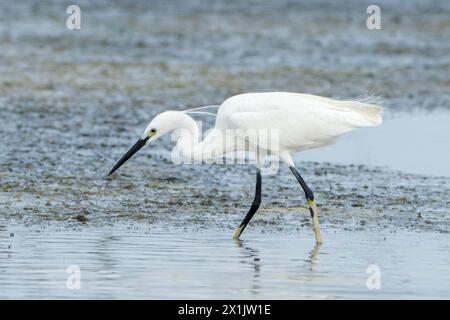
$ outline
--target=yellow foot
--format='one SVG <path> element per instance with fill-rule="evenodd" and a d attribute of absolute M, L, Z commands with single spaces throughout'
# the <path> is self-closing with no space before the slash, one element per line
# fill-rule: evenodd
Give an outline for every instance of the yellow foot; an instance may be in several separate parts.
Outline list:
<path fill-rule="evenodd" d="M 315 200 L 309 200 L 308 198 L 308 202 L 311 215 L 313 222 L 314 231 L 315 233 L 316 243 L 321 244 L 319 243 L 323 243 L 323 241 L 321 235 L 320 228 L 317 211 L 317 208 Z"/>
<path fill-rule="evenodd" d="M 239 239 L 240 235 L 242 234 L 244 227 L 242 226 L 240 227 L 238 227 L 235 232 L 233 236 L 233 239 Z"/>

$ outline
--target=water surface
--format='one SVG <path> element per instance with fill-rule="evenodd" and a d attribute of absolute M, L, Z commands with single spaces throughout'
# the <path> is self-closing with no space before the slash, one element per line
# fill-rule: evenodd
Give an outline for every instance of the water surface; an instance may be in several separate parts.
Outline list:
<path fill-rule="evenodd" d="M 354 131 L 338 140 L 336 144 L 326 148 L 308 151 L 298 155 L 297 160 L 318 161 L 328 161 L 333 163 L 350 164 L 360 164 L 387 167 L 405 172 L 419 174 L 450 177 L 450 145 L 449 141 L 450 133 L 450 112 L 445 110 L 400 112 L 396 112 L 386 107 L 383 123 L 380 127 Z"/>
<path fill-rule="evenodd" d="M 360 1 L 194 1 L 78 1 L 82 11 L 82 30 L 74 31 L 66 29 L 66 5 L 60 1 L 0 1 L 0 297 L 8 298 L 449 298 L 450 162 L 448 143 L 450 112 L 450 1 L 378 1 L 382 11 L 382 30 L 367 30 L 367 4 Z M 174 165 L 170 160 L 170 138 L 158 140 L 108 179 L 104 175 L 140 135 L 151 118 L 161 111 L 219 104 L 234 94 L 259 91 L 292 91 L 349 99 L 372 92 L 383 97 L 387 115 L 382 127 L 358 130 L 326 149 L 308 151 L 296 157 L 298 167 L 316 195 L 325 244 L 320 248 L 314 248 L 311 222 L 300 187 L 288 169 L 283 165 L 275 176 L 263 176 L 263 203 L 239 243 L 229 238 L 249 207 L 254 195 L 255 168 L 247 166 L 201 165 Z M 382 289 L 368 291 L 366 269 L 371 263 L 381 268 Z M 79 265 L 82 276 L 81 290 L 67 290 L 67 266 Z M 204 129 L 213 124 L 213 118 L 204 119 Z"/>
<path fill-rule="evenodd" d="M 26 231 L 18 225 L 3 226 L 0 247 L 0 298 L 69 298 L 198 299 L 328 299 L 351 298 L 373 299 L 396 298 L 450 298 L 450 275 L 447 270 L 450 260 L 449 234 L 398 232 L 324 232 L 325 243 L 320 246 L 314 245 L 312 232 L 290 235 L 276 233 L 247 233 L 240 242 L 230 239 L 231 234 L 213 230 L 202 232 L 175 230 L 164 231 L 156 226 L 137 225 L 109 227 L 100 230 L 84 227 L 73 230 L 61 229 L 50 226 L 43 228 L 33 228 Z M 67 266 L 79 265 L 81 273 L 81 289 L 69 290 L 66 284 L 68 277 Z M 367 286 L 367 268 L 374 263 L 380 268 L 381 288 L 369 290 Z"/>

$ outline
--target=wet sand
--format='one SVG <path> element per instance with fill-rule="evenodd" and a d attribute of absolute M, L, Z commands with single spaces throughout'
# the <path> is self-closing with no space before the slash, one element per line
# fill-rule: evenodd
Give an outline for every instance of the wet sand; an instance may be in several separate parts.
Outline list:
<path fill-rule="evenodd" d="M 184 1 L 182 6 L 174 2 L 121 2 L 115 6 L 80 1 L 83 16 L 81 32 L 65 29 L 65 8 L 57 2 L 19 1 L 0 3 L 0 113 L 0 297 L 86 298 L 450 298 L 448 262 L 450 222 L 450 182 L 447 121 L 450 116 L 450 41 L 449 2 L 410 1 L 406 7 L 391 1 L 381 2 L 383 30 L 371 31 L 365 29 L 366 9 L 357 2 L 260 2 L 252 7 L 237 1 L 225 5 L 215 2 Z M 170 160 L 170 137 L 164 139 L 145 149 L 115 176 L 105 179 L 106 173 L 142 132 L 149 119 L 162 110 L 217 104 L 236 93 L 271 90 L 304 92 L 333 97 L 356 97 L 371 91 L 383 97 L 387 120 L 382 127 L 357 131 L 330 148 L 297 155 L 297 163 L 316 195 L 325 243 L 315 255 L 311 224 L 300 188 L 287 168 L 281 167 L 277 175 L 263 178 L 263 205 L 244 234 L 242 244 L 230 240 L 233 229 L 238 225 L 253 199 L 254 167 L 241 165 L 174 165 Z M 83 277 L 81 290 L 68 290 L 65 286 L 67 265 L 80 265 Z M 368 290 L 366 269 L 371 263 L 381 267 L 382 290 Z M 206 118 L 203 126 L 212 126 L 212 119 Z"/>

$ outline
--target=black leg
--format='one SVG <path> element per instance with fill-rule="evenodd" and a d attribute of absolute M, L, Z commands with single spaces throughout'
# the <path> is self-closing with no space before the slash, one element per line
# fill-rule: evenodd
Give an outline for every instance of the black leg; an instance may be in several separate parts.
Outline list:
<path fill-rule="evenodd" d="M 307 185 L 303 178 L 302 178 L 300 174 L 296 169 L 295 167 L 291 166 L 290 169 L 300 184 L 305 193 L 305 195 L 307 199 L 313 201 L 314 199 L 314 195 L 312 191 Z"/>
<path fill-rule="evenodd" d="M 244 218 L 240 225 L 235 232 L 233 236 L 233 239 L 239 239 L 240 236 L 260 206 L 261 202 L 261 180 L 262 182 L 260 169 L 257 168 L 256 177 L 256 183 L 255 196 L 250 209 Z"/>
<path fill-rule="evenodd" d="M 320 231 L 320 227 L 318 219 L 316 201 L 315 203 L 314 195 L 312 191 L 307 185 L 304 180 L 296 169 L 295 167 L 291 166 L 290 169 L 300 184 L 305 193 L 306 198 L 308 202 L 310 214 L 313 221 L 314 230 L 317 244 L 318 243 L 322 243 L 322 239 Z"/>

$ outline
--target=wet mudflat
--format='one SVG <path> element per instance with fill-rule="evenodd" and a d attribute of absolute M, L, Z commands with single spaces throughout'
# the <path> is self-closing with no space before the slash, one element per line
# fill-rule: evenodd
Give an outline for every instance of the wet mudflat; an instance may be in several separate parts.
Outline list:
<path fill-rule="evenodd" d="M 79 32 L 65 29 L 65 8 L 56 2 L 0 2 L 0 142 L 0 297 L 5 298 L 301 298 L 449 298 L 450 171 L 448 147 L 450 107 L 449 3 L 445 2 L 410 1 L 406 7 L 391 1 L 381 2 L 384 30 L 370 31 L 365 28 L 366 8 L 355 2 L 260 2 L 252 7 L 241 2 L 168 2 L 121 2 L 114 6 L 81 2 L 83 25 Z M 287 168 L 281 167 L 276 176 L 263 177 L 263 205 L 239 243 L 229 239 L 251 203 L 254 189 L 254 167 L 242 165 L 174 165 L 170 159 L 171 143 L 169 136 L 146 148 L 115 176 L 106 179 L 105 174 L 142 132 L 150 118 L 161 111 L 221 103 L 227 97 L 241 92 L 272 90 L 304 92 L 333 97 L 356 97 L 372 90 L 383 97 L 387 120 L 382 127 L 358 131 L 342 138 L 339 143 L 321 151 L 309 151 L 295 157 L 299 167 L 316 194 L 325 244 L 315 249 L 310 221 L 301 190 Z M 80 291 L 66 288 L 68 265 L 79 265 L 82 277 Z M 366 268 L 373 263 L 381 270 L 381 290 L 368 290 Z M 214 120 L 200 117 L 206 129 Z"/>

